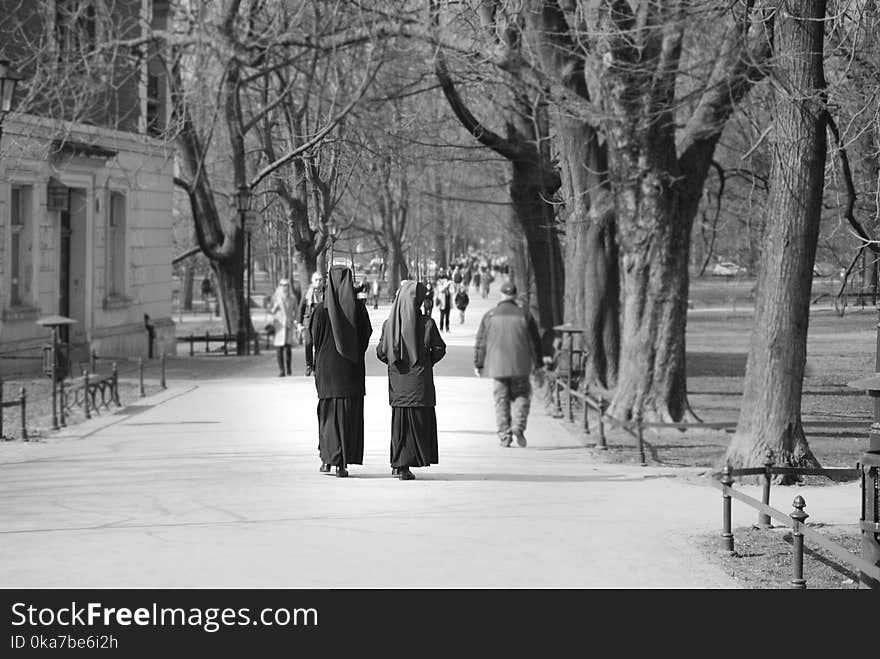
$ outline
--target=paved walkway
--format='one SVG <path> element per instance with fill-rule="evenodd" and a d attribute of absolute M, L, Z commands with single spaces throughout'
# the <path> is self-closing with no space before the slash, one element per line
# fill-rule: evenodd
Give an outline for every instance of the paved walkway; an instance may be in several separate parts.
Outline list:
<path fill-rule="evenodd" d="M 489 402 L 490 382 L 473 378 L 439 378 L 440 465 L 417 471 L 418 480 L 404 483 L 390 477 L 387 464 L 390 417 L 383 378 L 369 378 L 365 463 L 344 480 L 318 473 L 314 389 L 310 378 L 184 382 L 117 415 L 91 420 L 43 443 L 5 445 L 0 452 L 0 583 L 7 587 L 575 587 L 726 588 L 735 584 L 698 554 L 689 536 L 717 532 L 720 522 L 720 495 L 716 490 L 676 478 L 671 470 L 591 463 L 579 436 L 537 410 L 531 419 L 528 447 L 503 449 L 496 444 Z M 814 521 L 849 523 L 857 516 L 858 492 L 854 485 L 796 490 L 806 498 Z M 743 506 L 734 506 L 734 524 L 749 525 L 755 515 Z"/>
<path fill-rule="evenodd" d="M 371 587 L 731 588 L 736 584 L 697 551 L 693 536 L 720 532 L 721 493 L 691 477 L 697 470 L 598 464 L 592 461 L 579 431 L 533 407 L 526 448 L 500 448 L 495 436 L 490 380 L 451 375 L 437 378 L 440 464 L 416 471 L 417 481 L 392 480 L 388 464 L 390 413 L 384 376 L 367 377 L 365 465 L 352 467 L 349 479 L 318 473 L 316 402 L 313 380 L 303 377 L 277 378 L 270 354 L 257 357 L 218 357 L 170 364 L 169 390 L 37 442 L 0 444 L 0 584 L 6 587 Z M 786 511 L 796 493 L 805 497 L 812 522 L 850 524 L 858 518 L 859 494 L 855 485 L 774 490 L 774 504 Z M 464 354 L 481 314 L 479 303 L 464 327 L 453 324 L 448 343 Z M 757 513 L 734 502 L 734 526 L 752 524 Z M 757 487 L 743 489 L 759 497 Z"/>

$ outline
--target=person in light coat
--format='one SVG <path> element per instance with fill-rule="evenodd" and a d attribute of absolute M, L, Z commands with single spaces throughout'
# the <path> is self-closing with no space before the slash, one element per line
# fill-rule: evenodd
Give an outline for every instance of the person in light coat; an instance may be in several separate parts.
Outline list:
<path fill-rule="evenodd" d="M 292 293 L 289 279 L 282 279 L 273 295 L 271 305 L 269 310 L 273 317 L 274 337 L 273 344 L 276 349 L 279 372 L 279 377 L 292 374 L 292 348 L 296 331 L 296 316 L 300 303 Z"/>

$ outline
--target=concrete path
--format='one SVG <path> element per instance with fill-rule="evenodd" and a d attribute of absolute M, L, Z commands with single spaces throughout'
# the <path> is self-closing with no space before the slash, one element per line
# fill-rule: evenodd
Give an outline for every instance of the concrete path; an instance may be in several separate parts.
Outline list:
<path fill-rule="evenodd" d="M 383 378 L 369 378 L 365 465 L 352 467 L 349 479 L 318 473 L 314 386 L 310 378 L 252 379 L 185 382 L 118 414 L 95 419 L 42 442 L 6 444 L 0 451 L 0 581 L 4 587 L 372 587 L 727 588 L 735 584 L 698 554 L 689 536 L 719 529 L 721 505 L 718 491 L 674 477 L 681 471 L 591 463 L 580 436 L 536 409 L 531 418 L 526 448 L 500 448 L 494 436 L 489 381 L 473 378 L 439 378 L 440 465 L 416 471 L 418 479 L 407 483 L 392 479 L 387 465 L 390 416 Z M 815 496 L 800 487 L 815 521 L 852 523 L 859 491 L 848 485 L 822 488 Z M 735 506 L 735 525 L 751 523 L 755 515 L 742 506 Z"/>

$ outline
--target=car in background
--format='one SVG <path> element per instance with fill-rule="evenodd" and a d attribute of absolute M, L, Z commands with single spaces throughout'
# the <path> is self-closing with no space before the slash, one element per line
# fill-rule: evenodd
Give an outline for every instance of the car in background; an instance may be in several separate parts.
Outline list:
<path fill-rule="evenodd" d="M 733 262 L 726 261 L 717 263 L 712 267 L 711 272 L 712 276 L 743 276 L 747 274 L 747 269 Z"/>
<path fill-rule="evenodd" d="M 825 263 L 819 262 L 814 264 L 813 271 L 813 276 L 819 278 L 826 278 L 833 277 L 840 274 L 846 270 L 842 271 L 839 266 L 832 263 Z"/>

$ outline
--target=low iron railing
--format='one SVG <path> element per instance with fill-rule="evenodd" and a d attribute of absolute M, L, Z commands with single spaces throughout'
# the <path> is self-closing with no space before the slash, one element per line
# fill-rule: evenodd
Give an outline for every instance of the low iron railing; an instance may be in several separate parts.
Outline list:
<path fill-rule="evenodd" d="M 792 529 L 793 544 L 791 589 L 806 589 L 806 583 L 803 570 L 804 538 L 823 548 L 845 565 L 859 572 L 863 584 L 873 588 L 880 582 L 880 567 L 851 552 L 814 530 L 807 527 L 805 522 L 809 516 L 805 511 L 806 501 L 799 495 L 794 498 L 792 512 L 787 514 L 768 505 L 769 497 L 769 486 L 765 485 L 763 502 L 733 489 L 734 477 L 765 474 L 765 478 L 774 475 L 820 475 L 836 480 L 861 477 L 863 492 L 865 487 L 865 474 L 861 466 L 856 469 L 835 468 L 821 469 L 808 469 L 768 466 L 761 468 L 726 469 L 713 475 L 712 485 L 722 490 L 722 519 L 721 550 L 734 555 L 734 535 L 731 527 L 732 521 L 731 500 L 736 499 L 759 511 L 759 526 L 769 529 L 771 517 Z M 862 521 L 862 532 L 865 532 L 865 511 L 863 502 Z M 873 533 L 880 532 L 880 524 L 873 523 Z"/>

